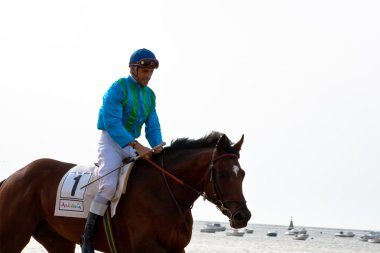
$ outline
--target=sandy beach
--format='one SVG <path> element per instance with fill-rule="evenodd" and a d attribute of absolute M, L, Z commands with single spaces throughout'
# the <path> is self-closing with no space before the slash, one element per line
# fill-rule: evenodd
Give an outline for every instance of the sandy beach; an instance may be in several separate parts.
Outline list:
<path fill-rule="evenodd" d="M 380 244 L 364 242 L 357 239 L 367 231 L 352 230 L 356 236 L 352 238 L 340 238 L 333 236 L 339 229 L 325 228 L 306 228 L 310 236 L 307 240 L 303 241 L 293 240 L 290 235 L 285 235 L 287 228 L 286 226 L 266 225 L 259 225 L 251 224 L 248 227 L 254 230 L 254 234 L 245 234 L 241 237 L 231 236 L 226 236 L 226 232 L 208 233 L 203 233 L 199 231 L 208 222 L 202 221 L 196 221 L 194 224 L 193 235 L 192 239 L 186 250 L 187 253 L 206 253 L 210 252 L 227 253 L 248 253 L 287 253 L 289 252 L 296 253 L 380 253 Z M 36 241 L 32 239 L 22 253 L 46 253 L 47 251 L 40 245 Z M 274 230 L 278 231 L 278 236 L 273 238 L 265 236 L 268 230 Z M 79 246 L 77 246 L 75 253 L 81 253 Z M 226 226 L 229 225 L 221 223 Z"/>

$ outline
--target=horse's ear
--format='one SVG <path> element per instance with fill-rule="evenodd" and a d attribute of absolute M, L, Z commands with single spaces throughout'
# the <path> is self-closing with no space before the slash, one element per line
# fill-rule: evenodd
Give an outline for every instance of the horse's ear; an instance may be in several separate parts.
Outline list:
<path fill-rule="evenodd" d="M 220 137 L 219 141 L 218 139 L 217 147 L 221 149 L 225 149 L 225 148 L 229 147 L 230 144 L 229 141 L 228 137 L 224 134 L 223 133 Z"/>
<path fill-rule="evenodd" d="M 244 133 L 241 138 L 233 147 L 235 150 L 240 151 L 241 149 L 242 143 L 243 145 L 244 137 Z"/>

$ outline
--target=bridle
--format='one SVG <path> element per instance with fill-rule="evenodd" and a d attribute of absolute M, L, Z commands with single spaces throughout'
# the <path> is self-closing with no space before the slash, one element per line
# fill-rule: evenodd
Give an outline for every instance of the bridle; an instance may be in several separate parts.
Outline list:
<path fill-rule="evenodd" d="M 220 140 L 221 140 L 222 136 L 221 136 L 218 141 L 214 149 L 211 161 L 210 168 L 211 172 L 210 170 L 211 177 L 210 175 L 210 180 L 212 184 L 212 198 L 208 197 L 207 197 L 205 192 L 203 192 L 203 197 L 215 205 L 222 213 L 226 213 L 226 214 L 230 220 L 234 217 L 237 212 L 246 205 L 246 201 L 244 200 L 233 200 L 223 199 L 223 197 L 218 182 L 215 177 L 216 177 L 215 166 L 216 163 L 224 158 L 228 157 L 232 157 L 238 159 L 240 158 L 239 155 L 232 153 L 227 153 L 216 156 Z M 241 205 L 236 209 L 234 213 L 233 214 L 226 204 L 227 203 L 237 203 Z"/>
<path fill-rule="evenodd" d="M 181 209 L 166 179 L 165 174 L 168 175 L 177 182 L 195 192 L 198 196 L 202 196 L 206 200 L 212 203 L 223 213 L 227 215 L 230 220 L 234 217 L 237 212 L 246 205 L 246 200 L 229 200 L 223 199 L 220 188 L 216 179 L 215 164 L 221 160 L 230 157 L 234 158 L 239 159 L 239 155 L 232 153 L 227 153 L 216 156 L 220 140 L 221 140 L 222 136 L 221 136 L 218 141 L 213 151 L 211 162 L 209 167 L 210 171 L 210 179 L 212 186 L 212 192 L 211 197 L 206 195 L 206 191 L 200 191 L 196 189 L 188 184 L 177 178 L 165 170 L 159 167 L 155 164 L 149 160 L 146 160 L 156 167 L 158 167 L 164 174 L 165 181 L 168 188 L 172 197 L 176 203 L 177 207 Z M 236 212 L 231 212 L 230 208 L 228 207 L 227 203 L 237 203 L 241 205 L 234 211 Z M 164 164 L 164 159 L 165 151 L 162 157 L 162 167 Z"/>

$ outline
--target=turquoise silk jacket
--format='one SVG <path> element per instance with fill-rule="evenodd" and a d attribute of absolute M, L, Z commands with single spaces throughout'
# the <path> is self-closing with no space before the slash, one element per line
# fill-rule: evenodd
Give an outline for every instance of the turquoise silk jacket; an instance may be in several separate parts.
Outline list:
<path fill-rule="evenodd" d="M 127 78 L 121 78 L 112 84 L 103 97 L 103 104 L 99 112 L 97 127 L 100 130 L 105 130 L 118 145 L 123 148 L 136 139 L 141 135 L 141 130 L 144 123 L 145 123 L 145 135 L 151 147 L 154 147 L 162 143 L 162 135 L 158 116 L 156 112 L 156 98 L 153 90 L 146 86 L 145 87 L 141 86 L 130 76 Z"/>

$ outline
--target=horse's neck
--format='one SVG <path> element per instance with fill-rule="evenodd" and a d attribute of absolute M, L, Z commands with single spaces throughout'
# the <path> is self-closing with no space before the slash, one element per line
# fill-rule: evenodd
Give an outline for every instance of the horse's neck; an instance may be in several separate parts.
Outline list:
<path fill-rule="evenodd" d="M 179 159 L 168 160 L 168 170 L 175 175 L 179 179 L 183 181 L 183 185 L 175 182 L 169 183 L 172 185 L 173 193 L 176 199 L 181 205 L 183 207 L 190 207 L 195 201 L 199 196 L 199 194 L 205 191 L 206 181 L 210 179 L 210 170 L 212 151 L 208 150 L 203 152 L 198 153 L 190 152 L 186 154 L 181 155 Z"/>

